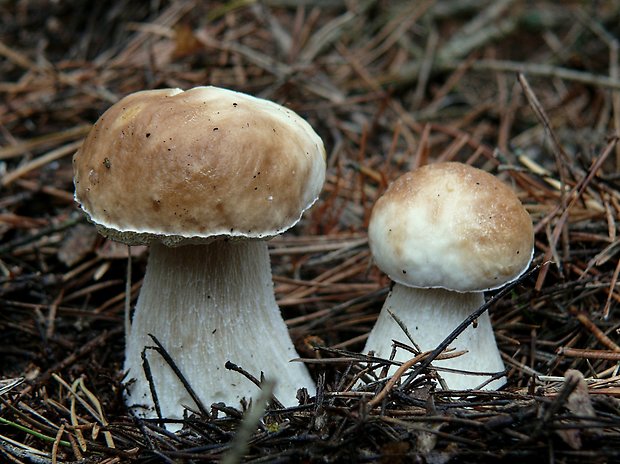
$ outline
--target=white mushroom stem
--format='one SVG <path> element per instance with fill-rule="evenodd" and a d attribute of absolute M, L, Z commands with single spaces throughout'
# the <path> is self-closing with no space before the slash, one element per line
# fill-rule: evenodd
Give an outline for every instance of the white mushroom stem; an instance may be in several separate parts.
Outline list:
<path fill-rule="evenodd" d="M 387 298 L 377 321 L 368 338 L 364 352 L 374 351 L 376 356 L 388 358 L 392 350 L 392 339 L 411 345 L 406 335 L 387 310 L 392 312 L 406 327 L 412 338 L 422 351 L 434 350 L 455 328 L 484 303 L 484 297 L 482 292 L 461 293 L 442 289 L 432 289 L 412 288 L 396 283 Z M 449 347 L 458 350 L 467 350 L 467 354 L 448 360 L 433 361 L 434 366 L 479 373 L 487 375 L 472 375 L 443 371 L 439 372 L 450 388 L 457 390 L 476 388 L 496 373 L 504 371 L 504 365 L 497 347 L 488 313 L 486 311 L 477 321 L 461 333 Z M 494 390 L 507 383 L 503 377 L 486 384 L 483 389 Z M 404 362 L 414 356 L 405 350 L 399 349 L 396 353 L 395 360 Z M 394 372 L 396 368 L 392 368 L 390 373 Z"/>
<path fill-rule="evenodd" d="M 275 395 L 285 406 L 297 405 L 296 391 L 304 386 L 312 394 L 315 387 L 304 364 L 288 361 L 298 357 L 274 297 L 267 243 L 259 240 L 221 241 L 205 245 L 194 245 L 171 248 L 158 244 L 151 247 L 147 269 L 126 344 L 125 370 L 129 371 L 127 401 L 143 417 L 157 417 L 152 396 L 143 369 L 141 354 L 146 346 L 155 346 L 148 334 L 153 334 L 163 346 L 206 408 L 216 401 L 237 407 L 241 398 L 249 399 L 258 395 L 260 389 L 241 374 L 227 369 L 225 363 L 230 360 L 260 380 L 262 370 L 266 378 L 276 381 Z M 155 350 L 149 349 L 146 353 L 163 418 L 182 418 L 184 405 L 196 411 L 196 404 L 166 362 Z"/>

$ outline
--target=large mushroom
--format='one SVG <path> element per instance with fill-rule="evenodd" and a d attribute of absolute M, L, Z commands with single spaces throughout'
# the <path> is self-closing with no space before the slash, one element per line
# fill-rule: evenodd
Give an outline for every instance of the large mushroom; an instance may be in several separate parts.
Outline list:
<path fill-rule="evenodd" d="M 259 388 L 239 373 L 224 367 L 229 360 L 259 379 L 262 373 L 276 382 L 275 395 L 284 405 L 295 405 L 298 388 L 314 389 L 314 384 L 304 364 L 288 361 L 298 356 L 275 300 L 266 240 L 297 224 L 303 212 L 316 201 L 325 178 L 325 151 L 322 141 L 306 121 L 292 111 L 270 101 L 215 87 L 198 87 L 190 90 L 166 89 L 136 92 L 118 101 L 101 116 L 74 157 L 76 201 L 103 235 L 126 244 L 150 244 L 148 266 L 126 342 L 125 365 L 128 375 L 126 401 L 141 417 L 157 417 L 152 392 L 144 372 L 142 356 L 145 352 L 162 417 L 182 418 L 185 406 L 195 410 L 198 405 L 159 351 L 144 348 L 154 345 L 152 334 L 162 345 L 203 406 L 219 401 L 237 407 L 241 399 L 256 396 Z"/>
<path fill-rule="evenodd" d="M 484 291 L 498 288 L 518 278 L 527 268 L 532 258 L 534 238 L 531 218 L 513 191 L 496 177 L 482 170 L 460 163 L 449 162 L 427 165 L 403 175 L 392 183 L 373 208 L 368 230 L 370 247 L 375 262 L 395 283 L 369 336 L 364 351 L 373 351 L 377 356 L 389 357 L 393 340 L 409 343 L 406 335 L 390 313 L 394 314 L 406 327 L 412 338 L 423 351 L 434 349 L 462 322 L 484 303 Z M 467 350 L 466 354 L 447 360 L 435 361 L 434 366 L 478 373 L 472 376 L 450 370 L 440 372 L 450 389 L 470 389 L 481 385 L 505 369 L 494 336 L 489 316 L 486 311 L 478 320 L 459 335 L 451 346 L 457 350 Z M 505 384 L 505 376 L 486 383 L 484 389 L 496 389 Z M 397 350 L 396 361 L 405 361 L 412 356 L 405 351 Z"/>

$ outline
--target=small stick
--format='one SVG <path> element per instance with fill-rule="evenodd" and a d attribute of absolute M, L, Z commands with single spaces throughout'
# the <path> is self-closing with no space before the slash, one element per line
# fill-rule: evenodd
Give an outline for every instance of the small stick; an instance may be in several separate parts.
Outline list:
<path fill-rule="evenodd" d="M 258 379 L 248 372 L 239 366 L 235 364 L 230 361 L 225 362 L 225 367 L 230 370 L 232 370 L 241 374 L 244 376 L 258 387 L 261 388 L 261 386 L 264 382 L 259 381 Z M 276 407 L 280 409 L 284 408 L 283 404 L 274 396 L 273 398 L 273 402 Z"/>
<path fill-rule="evenodd" d="M 413 358 L 403 363 L 396 371 L 388 381 L 382 390 L 378 393 L 374 399 L 368 402 L 368 406 L 372 408 L 379 404 L 385 397 L 404 373 L 415 364 L 424 359 L 434 354 L 434 351 L 429 351 L 419 354 Z M 442 353 L 435 355 L 434 359 L 449 359 L 460 356 L 467 351 L 458 351 L 445 354 Z"/>
<path fill-rule="evenodd" d="M 607 299 L 603 311 L 603 318 L 606 319 L 608 318 L 611 306 L 611 301 L 614 295 L 614 291 L 620 272 L 620 260 L 619 260 L 613 273 L 611 280 Z"/>
<path fill-rule="evenodd" d="M 148 334 L 157 346 L 150 348 L 157 351 L 171 368 L 178 379 L 179 379 L 190 396 L 195 403 L 201 413 L 207 418 L 211 416 L 197 395 L 172 358 L 159 341 L 154 335 Z"/>
<path fill-rule="evenodd" d="M 614 89 L 620 89 L 620 80 L 610 77 L 593 73 L 550 65 L 537 63 L 528 63 L 505 60 L 481 59 L 472 64 L 472 69 L 483 71 L 518 72 L 524 73 L 533 76 L 540 76 L 578 82 L 595 87 L 600 87 Z M 456 62 L 448 66 L 453 68 L 458 66 L 461 62 Z"/>
<path fill-rule="evenodd" d="M 55 327 L 55 323 L 57 312 L 59 306 L 62 301 L 64 294 L 64 289 L 61 289 L 58 296 L 54 300 L 50 306 L 48 315 L 47 320 L 46 337 L 47 341 L 51 339 L 54 333 Z"/>
<path fill-rule="evenodd" d="M 37 137 L 17 144 L 1 148 L 0 149 L 0 160 L 8 159 L 22 155 L 33 150 L 36 150 L 45 146 L 64 142 L 72 139 L 85 137 L 84 136 L 88 133 L 92 126 L 89 124 L 78 126 L 62 131 Z"/>
<path fill-rule="evenodd" d="M 416 169 L 428 163 L 428 157 L 430 149 L 430 143 L 429 141 L 431 129 L 431 124 L 425 124 L 421 134 L 417 149 L 410 163 L 410 170 Z"/>
<path fill-rule="evenodd" d="M 575 318 L 576 316 L 577 320 L 593 334 L 601 344 L 605 346 L 611 350 L 616 352 L 620 352 L 620 347 L 612 340 L 597 326 L 590 320 L 585 312 L 581 311 L 577 312 L 575 308 L 570 308 L 576 311 Z M 619 264 L 620 267 L 620 261 Z"/>
<path fill-rule="evenodd" d="M 53 225 L 40 230 L 35 234 L 19 237 L 11 241 L 3 243 L 0 247 L 0 255 L 11 252 L 16 248 L 36 241 L 41 238 L 46 237 L 55 233 L 63 231 L 74 226 L 79 223 L 85 220 L 79 216 L 74 216 L 59 224 Z"/>
<path fill-rule="evenodd" d="M 42 167 L 51 162 L 73 153 L 81 146 L 82 140 L 80 139 L 60 147 L 45 154 L 18 168 L 11 172 L 4 175 L 1 181 L 2 186 L 6 187 L 19 178 L 31 171 Z"/>
<path fill-rule="evenodd" d="M 18 377 L 16 378 L 4 379 L 0 380 L 0 397 L 23 383 L 26 377 Z"/>
<path fill-rule="evenodd" d="M 620 361 L 620 354 L 619 352 L 604 350 L 594 350 L 571 348 L 558 348 L 558 355 L 563 356 L 580 358 L 593 359 L 602 359 L 607 360 Z"/>
<path fill-rule="evenodd" d="M 415 341 L 411 335 L 406 325 L 392 310 L 388 308 L 388 313 L 401 329 L 403 331 L 418 353 L 421 353 L 422 351 L 418 344 Z"/>
<path fill-rule="evenodd" d="M 57 464 L 58 447 L 60 443 L 62 436 L 64 432 L 65 424 L 62 424 L 59 428 L 56 436 L 52 446 L 52 456 L 51 460 L 52 464 Z"/>
<path fill-rule="evenodd" d="M 142 367 L 144 374 L 149 386 L 149 388 L 154 405 L 157 417 L 162 420 L 162 415 L 160 406 L 151 369 L 150 364 L 146 355 L 147 346 L 141 351 Z"/>
<path fill-rule="evenodd" d="M 27 190 L 38 193 L 39 192 L 45 193 L 45 194 L 67 203 L 72 204 L 74 203 L 74 197 L 73 193 L 54 187 L 50 185 L 41 185 L 40 183 L 33 180 L 23 179 L 17 179 L 15 182 L 16 185 Z"/>

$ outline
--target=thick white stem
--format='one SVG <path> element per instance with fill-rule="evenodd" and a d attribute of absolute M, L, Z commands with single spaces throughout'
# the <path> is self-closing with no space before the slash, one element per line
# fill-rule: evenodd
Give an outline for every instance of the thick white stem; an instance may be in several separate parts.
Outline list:
<path fill-rule="evenodd" d="M 484 303 L 483 292 L 461 293 L 440 289 L 428 289 L 412 288 L 399 284 L 395 284 L 386 300 L 379 317 L 367 340 L 364 352 L 374 351 L 377 356 L 389 358 L 392 348 L 392 339 L 411 345 L 404 332 L 389 314 L 388 309 L 403 322 L 413 339 L 419 346 L 422 351 L 433 350 L 467 317 Z M 449 360 L 433 361 L 435 367 L 445 367 L 467 371 L 491 374 L 503 371 L 504 365 L 497 347 L 488 313 L 484 312 L 475 325 L 471 325 L 449 346 L 457 350 L 468 350 L 466 354 Z M 458 390 L 475 388 L 491 377 L 490 375 L 468 375 L 441 371 L 440 375 L 444 378 L 449 388 Z M 486 385 L 483 389 L 494 390 L 504 385 L 507 380 L 503 377 Z M 395 359 L 401 362 L 409 359 L 413 356 L 404 350 L 397 350 Z M 395 367 L 389 373 L 394 373 Z"/>
<path fill-rule="evenodd" d="M 168 352 L 205 407 L 217 401 L 237 407 L 242 398 L 250 399 L 258 394 L 259 389 L 241 374 L 225 369 L 225 363 L 230 360 L 260 380 L 261 370 L 266 377 L 276 381 L 275 396 L 286 405 L 297 405 L 296 390 L 305 386 L 312 395 L 315 387 L 304 364 L 288 361 L 298 357 L 275 300 L 267 244 L 258 240 L 217 241 L 207 245 L 195 245 L 171 248 L 155 244 L 151 249 L 146 273 L 126 344 L 125 369 L 129 372 L 127 402 L 142 417 L 156 417 L 151 392 L 143 371 L 141 354 L 145 346 L 155 346 L 148 334 L 153 334 Z M 169 366 L 155 350 L 146 351 L 162 415 L 166 418 L 182 418 L 184 405 L 196 410 L 196 405 Z"/>

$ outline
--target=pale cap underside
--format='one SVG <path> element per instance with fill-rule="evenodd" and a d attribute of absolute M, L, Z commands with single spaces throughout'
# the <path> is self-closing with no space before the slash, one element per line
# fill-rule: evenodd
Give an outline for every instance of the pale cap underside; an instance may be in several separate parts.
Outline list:
<path fill-rule="evenodd" d="M 442 288 L 463 292 L 480 291 L 498 288 L 517 278 L 527 269 L 533 254 L 534 235 L 531 218 L 513 191 L 497 178 L 486 172 L 461 163 L 450 162 L 428 165 L 399 177 L 376 203 L 373 209 L 369 226 L 369 242 L 375 262 L 392 280 L 411 287 Z"/>
<path fill-rule="evenodd" d="M 184 92 L 179 89 L 166 89 L 137 92 L 122 99 L 107 110 L 99 119 L 74 157 L 76 200 L 105 236 L 131 244 L 148 243 L 157 240 L 169 245 L 213 240 L 220 237 L 249 238 L 267 238 L 278 234 L 296 224 L 302 215 L 317 199 L 325 178 L 325 151 L 322 141 L 309 124 L 294 112 L 278 104 L 241 93 L 215 87 L 198 87 Z"/>

